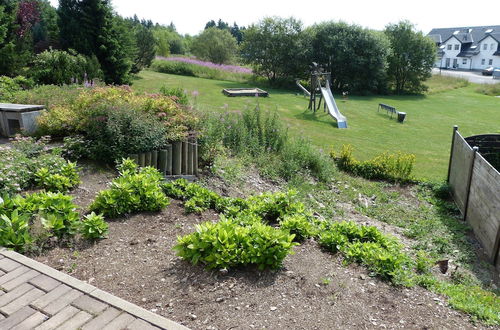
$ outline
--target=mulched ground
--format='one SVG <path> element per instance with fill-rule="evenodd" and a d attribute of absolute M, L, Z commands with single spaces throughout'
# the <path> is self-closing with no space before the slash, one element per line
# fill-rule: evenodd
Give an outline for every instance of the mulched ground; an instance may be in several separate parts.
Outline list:
<path fill-rule="evenodd" d="M 110 237 L 93 244 L 80 242 L 69 248 L 56 248 L 46 251 L 35 259 L 154 312 L 183 324 L 193 329 L 248 329 L 257 328 L 280 329 L 360 329 L 371 328 L 452 329 L 468 329 L 482 326 L 471 323 L 469 317 L 448 307 L 444 298 L 420 288 L 407 289 L 394 287 L 375 278 L 371 278 L 364 268 L 356 265 L 343 266 L 340 257 L 321 251 L 315 242 L 310 240 L 295 248 L 295 254 L 286 258 L 283 269 L 276 271 L 259 271 L 255 269 L 231 270 L 227 273 L 206 270 L 199 266 L 194 266 L 178 258 L 172 250 L 177 236 L 191 233 L 197 223 L 219 218 L 214 212 L 208 211 L 201 215 L 186 215 L 180 202 L 172 201 L 171 205 L 160 213 L 135 215 L 110 223 Z M 96 192 L 105 188 L 112 177 L 112 173 L 87 169 L 82 177 L 83 184 L 74 192 L 75 202 L 85 208 L 94 197 Z"/>

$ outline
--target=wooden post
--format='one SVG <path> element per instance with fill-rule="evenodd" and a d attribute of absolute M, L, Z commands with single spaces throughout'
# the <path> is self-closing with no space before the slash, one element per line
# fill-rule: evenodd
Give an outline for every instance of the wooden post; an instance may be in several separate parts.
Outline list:
<path fill-rule="evenodd" d="M 193 156 L 194 150 L 193 145 L 191 142 L 187 142 L 187 149 L 188 147 L 187 154 L 188 152 L 187 158 L 188 156 L 187 163 L 187 170 L 186 174 L 191 175 L 193 174 Z"/>
<path fill-rule="evenodd" d="M 474 166 L 476 155 L 479 149 L 476 145 L 474 148 L 473 146 L 473 156 L 472 154 L 470 169 L 468 177 L 467 186 L 466 190 L 467 192 L 465 203 L 464 214 L 463 220 L 467 220 L 468 207 L 470 194 L 470 190 L 473 173 Z"/>
<path fill-rule="evenodd" d="M 183 141 L 182 144 L 182 153 L 181 170 L 181 174 L 187 174 L 188 155 L 188 143 L 187 141 Z"/>
<path fill-rule="evenodd" d="M 181 174 L 182 160 L 182 142 L 178 141 L 174 142 L 173 146 L 172 155 L 173 164 L 172 165 L 172 175 L 179 175 Z"/>
<path fill-rule="evenodd" d="M 452 138 L 451 149 L 450 153 L 448 170 L 447 177 L 447 182 L 449 185 L 450 179 L 451 165 L 452 163 L 454 146 L 455 142 L 455 136 L 458 129 L 458 126 L 454 124 L 453 129 Z"/>
<path fill-rule="evenodd" d="M 170 144 L 168 145 L 167 146 L 167 156 L 166 171 L 167 175 L 172 175 L 173 158 L 172 153 L 172 145 Z"/>
<path fill-rule="evenodd" d="M 159 168 L 158 165 L 158 150 L 157 152 L 156 150 L 151 152 L 151 166 L 152 166 L 157 169 Z"/>
<path fill-rule="evenodd" d="M 165 149 L 163 149 L 159 151 L 158 156 L 158 167 L 160 172 L 164 175 L 166 174 L 167 166 L 167 157 L 168 151 Z"/>
<path fill-rule="evenodd" d="M 500 261 L 499 257 L 500 249 L 500 227 L 497 232 L 496 238 L 494 243 L 492 263 L 496 266 L 500 266 Z M 500 270 L 500 267 L 498 267 L 499 268 Z"/>
<path fill-rule="evenodd" d="M 198 176 L 198 146 L 197 139 L 195 139 L 194 142 L 194 151 L 193 168 L 193 174 L 196 176 Z"/>
<path fill-rule="evenodd" d="M 151 166 L 151 152 L 146 152 L 145 155 L 145 166 Z"/>
<path fill-rule="evenodd" d="M 145 153 L 141 153 L 140 155 L 139 153 L 139 165 L 140 167 L 144 167 L 145 165 Z"/>

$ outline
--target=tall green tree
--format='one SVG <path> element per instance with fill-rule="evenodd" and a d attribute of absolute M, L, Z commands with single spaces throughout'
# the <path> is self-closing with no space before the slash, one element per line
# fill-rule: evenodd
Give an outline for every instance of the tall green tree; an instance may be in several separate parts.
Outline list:
<path fill-rule="evenodd" d="M 388 49 L 388 42 L 384 36 L 356 25 L 351 25 L 341 22 L 325 22 L 312 27 L 310 33 L 312 37 L 311 60 L 321 64 L 332 74 L 332 84 L 336 90 L 362 93 L 371 92 L 382 92 L 386 90 L 386 72 Z"/>
<path fill-rule="evenodd" d="M 237 50 L 237 45 L 236 41 L 227 29 L 219 29 L 214 27 L 210 27 L 202 32 L 202 33 L 194 39 L 192 46 L 192 52 L 199 58 L 219 64 L 228 63 L 232 61 L 236 54 Z"/>
<path fill-rule="evenodd" d="M 416 31 L 414 25 L 407 21 L 402 21 L 396 24 L 390 24 L 386 26 L 384 32 L 390 43 L 390 53 L 388 59 L 388 66 L 387 73 L 392 87 L 395 93 L 399 94 L 404 93 L 419 93 L 425 91 L 427 87 L 422 83 L 431 76 L 431 70 L 435 61 L 435 46 L 432 40 L 424 35 L 421 31 Z"/>
<path fill-rule="evenodd" d="M 33 29 L 32 27 L 33 35 L 34 50 L 35 54 L 48 49 L 52 47 L 57 48 L 59 45 L 59 31 L 57 10 L 53 7 L 51 5 L 48 0 L 37 0 L 38 6 L 40 13 L 40 20 L 34 24 Z"/>
<path fill-rule="evenodd" d="M 308 65 L 306 56 L 308 49 L 306 44 L 301 22 L 293 18 L 267 17 L 262 20 L 258 23 L 247 28 L 244 37 L 244 42 L 242 43 L 241 56 L 245 62 L 252 65 L 255 73 L 265 76 L 271 84 L 276 84 L 280 82 L 291 82 L 294 78 L 304 76 Z"/>
<path fill-rule="evenodd" d="M 58 12 L 60 17 L 59 24 L 62 45 L 66 49 L 74 49 L 78 52 L 88 56 L 95 55 L 98 59 L 104 74 L 104 79 L 106 83 L 122 84 L 130 82 L 129 72 L 132 66 L 134 54 L 133 43 L 130 31 L 124 27 L 121 19 L 116 17 L 113 13 L 109 0 L 60 0 Z"/>

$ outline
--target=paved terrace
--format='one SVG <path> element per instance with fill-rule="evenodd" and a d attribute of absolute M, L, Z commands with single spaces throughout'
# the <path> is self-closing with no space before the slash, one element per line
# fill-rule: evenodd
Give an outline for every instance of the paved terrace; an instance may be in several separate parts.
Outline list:
<path fill-rule="evenodd" d="M 72 329 L 95 330 L 136 329 L 144 330 L 153 329 L 164 329 L 183 330 L 188 329 L 183 326 L 112 295 L 95 287 L 17 253 L 0 248 L 0 329 L 34 329 L 38 330 L 61 329 L 67 330 Z"/>

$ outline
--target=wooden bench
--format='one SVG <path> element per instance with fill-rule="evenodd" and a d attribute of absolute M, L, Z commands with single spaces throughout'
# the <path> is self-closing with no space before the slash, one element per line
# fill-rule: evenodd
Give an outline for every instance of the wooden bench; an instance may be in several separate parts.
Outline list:
<path fill-rule="evenodd" d="M 393 114 L 396 115 L 398 114 L 398 112 L 395 107 L 390 106 L 382 103 L 379 103 L 378 110 L 376 111 L 380 111 L 380 109 L 388 111 L 387 112 L 388 115 L 390 112 L 391 119 Z"/>

